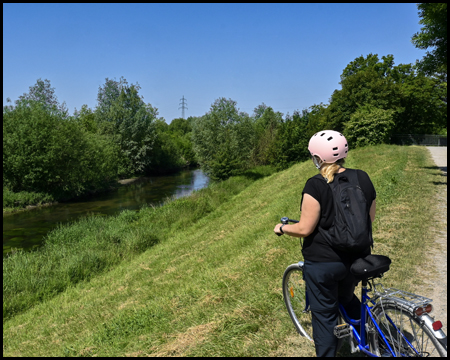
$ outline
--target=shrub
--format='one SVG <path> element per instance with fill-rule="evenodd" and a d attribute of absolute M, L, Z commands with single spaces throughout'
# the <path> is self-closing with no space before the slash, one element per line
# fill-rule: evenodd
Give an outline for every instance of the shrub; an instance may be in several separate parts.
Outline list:
<path fill-rule="evenodd" d="M 109 186 L 109 182 L 115 179 L 117 172 L 116 150 L 113 143 L 103 136 L 88 133 L 81 128 L 78 123 L 64 118 L 61 114 L 53 111 L 43 104 L 30 100 L 25 100 L 17 103 L 16 108 L 4 110 L 3 115 L 3 178 L 12 192 L 40 192 L 53 195 L 56 199 L 74 197 L 90 190 L 94 190 Z"/>
<path fill-rule="evenodd" d="M 366 105 L 364 106 L 360 106 L 357 111 L 352 114 L 349 121 L 344 124 L 344 134 L 351 147 L 360 147 L 368 145 L 374 145 L 388 142 L 393 128 L 395 124 L 393 118 L 394 110 L 385 110 L 377 108 L 371 105 Z"/>

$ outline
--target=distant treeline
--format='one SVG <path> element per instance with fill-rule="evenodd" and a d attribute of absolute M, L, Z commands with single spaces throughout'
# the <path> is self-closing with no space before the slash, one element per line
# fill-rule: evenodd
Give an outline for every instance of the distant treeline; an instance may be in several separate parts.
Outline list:
<path fill-rule="evenodd" d="M 127 83 L 123 77 L 118 81 L 109 79 L 99 88 L 96 109 L 91 109 L 84 105 L 71 116 L 64 103 L 59 103 L 49 80 L 40 80 L 12 104 L 11 99 L 3 109 L 3 189 L 13 193 L 26 192 L 49 194 L 56 199 L 70 198 L 107 188 L 118 179 L 139 175 L 151 175 L 176 171 L 184 167 L 200 165 L 213 179 L 224 179 L 258 165 L 275 165 L 279 170 L 308 158 L 307 145 L 310 137 L 317 131 L 331 129 L 342 132 L 348 139 L 350 148 L 381 143 L 389 143 L 391 135 L 397 133 L 419 133 L 436 134 L 446 132 L 447 114 L 446 77 L 426 75 L 411 64 L 394 66 L 393 55 L 383 56 L 381 60 L 375 55 L 355 58 L 342 72 L 340 84 L 343 88 L 334 91 L 328 104 L 316 104 L 302 111 L 294 110 L 292 115 L 276 112 L 264 103 L 256 107 L 252 115 L 239 111 L 236 101 L 223 98 L 216 99 L 204 116 L 174 119 L 168 124 L 158 116 L 158 111 L 139 95 L 140 86 Z"/>

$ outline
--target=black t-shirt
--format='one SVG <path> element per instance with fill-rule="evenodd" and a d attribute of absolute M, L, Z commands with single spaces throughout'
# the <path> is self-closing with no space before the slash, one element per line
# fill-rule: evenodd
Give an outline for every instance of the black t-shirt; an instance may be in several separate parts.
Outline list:
<path fill-rule="evenodd" d="M 362 254 L 352 255 L 335 249 L 330 246 L 322 236 L 318 230 L 318 225 L 326 230 L 330 228 L 333 222 L 335 215 L 333 203 L 333 196 L 331 188 L 320 174 L 319 174 L 307 180 L 302 195 L 302 201 L 305 192 L 310 195 L 320 203 L 320 219 L 318 224 L 312 233 L 308 236 L 304 238 L 302 253 L 306 260 L 320 262 L 352 262 L 359 257 L 370 254 L 370 248 Z M 361 189 L 365 195 L 368 205 L 368 212 L 373 201 L 376 197 L 376 191 L 367 173 L 361 170 L 347 169 L 341 173 L 335 174 L 334 182 L 347 171 L 356 171 Z"/>

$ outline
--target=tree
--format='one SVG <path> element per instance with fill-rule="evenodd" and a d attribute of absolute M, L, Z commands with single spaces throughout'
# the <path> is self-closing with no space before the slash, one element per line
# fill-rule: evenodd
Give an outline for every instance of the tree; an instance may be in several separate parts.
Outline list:
<path fill-rule="evenodd" d="M 77 122 L 64 119 L 61 114 L 55 113 L 47 106 L 41 102 L 23 99 L 18 101 L 15 109 L 3 113 L 3 174 L 4 180 L 12 191 L 17 192 L 21 191 L 42 192 L 54 195 L 57 199 L 74 197 L 87 192 L 109 187 L 111 181 L 116 180 L 117 168 L 117 150 L 112 143 L 101 137 L 95 137 L 82 129 Z"/>
<path fill-rule="evenodd" d="M 262 104 L 255 107 L 254 111 L 253 116 L 255 119 L 259 119 L 264 113 L 268 106 L 263 103 Z"/>
<path fill-rule="evenodd" d="M 311 120 L 314 115 L 319 115 L 321 106 L 314 105 L 314 109 L 312 106 L 309 110 L 304 109 L 301 113 L 295 110 L 292 116 L 287 116 L 284 122 L 279 127 L 276 145 L 276 152 L 274 164 L 278 169 L 284 169 L 288 167 L 292 164 L 299 161 L 304 161 L 309 158 L 308 144 L 310 138 L 316 131 L 311 134 L 311 130 L 308 129 Z"/>
<path fill-rule="evenodd" d="M 99 86 L 97 98 L 97 106 L 96 110 L 97 114 L 105 115 L 109 110 L 113 103 L 119 96 L 122 88 L 128 88 L 128 83 L 124 77 L 122 77 L 117 81 L 107 78 L 105 79 L 105 83 L 103 86 Z M 137 83 L 134 87 L 139 91 L 140 87 Z"/>
<path fill-rule="evenodd" d="M 172 141 L 177 150 L 178 155 L 184 166 L 192 166 L 198 164 L 193 147 L 191 139 L 192 137 L 192 124 L 194 120 L 193 116 L 187 119 L 179 118 L 173 119 L 168 128 L 169 133 Z"/>
<path fill-rule="evenodd" d="M 138 84 L 129 86 L 125 78 L 121 77 L 119 82 L 106 78 L 105 84 L 99 88 L 97 99 L 98 103 L 95 112 L 95 117 L 97 124 L 99 133 L 110 135 L 119 146 L 122 153 L 119 170 L 119 176 L 123 177 L 141 173 L 149 172 L 152 167 L 151 164 L 154 159 L 154 155 L 152 151 L 154 142 L 156 138 L 156 130 L 154 124 L 158 114 L 158 110 L 150 105 L 152 104 L 145 104 L 142 98 L 138 93 L 140 87 Z"/>
<path fill-rule="evenodd" d="M 432 75 L 435 73 L 445 73 L 445 78 L 447 73 L 447 3 L 421 3 L 417 5 L 418 7 L 420 20 L 419 23 L 424 25 L 421 30 L 413 35 L 411 40 L 416 48 L 423 49 L 433 48 L 432 52 L 428 51 L 422 60 L 417 64 L 419 69 L 426 73 L 428 75 Z"/>
<path fill-rule="evenodd" d="M 25 100 L 30 100 L 38 102 L 42 104 L 50 111 L 56 113 L 60 113 L 64 118 L 68 118 L 68 110 L 65 103 L 60 104 L 55 93 L 55 88 L 51 87 L 50 80 L 46 79 L 42 81 L 39 77 L 35 85 L 29 87 L 29 92 L 22 94 L 16 102 L 16 106 L 19 102 L 23 102 Z"/>
<path fill-rule="evenodd" d="M 81 127 L 87 131 L 91 133 L 97 133 L 98 129 L 98 125 L 95 120 L 95 113 L 85 104 L 84 104 L 79 112 L 75 109 L 73 119 L 80 124 Z"/>
<path fill-rule="evenodd" d="M 172 133 L 177 133 L 181 135 L 184 135 L 191 132 L 192 130 L 192 126 L 190 121 L 186 119 L 182 118 L 175 118 L 177 119 L 173 119 L 169 125 L 169 131 Z"/>
<path fill-rule="evenodd" d="M 350 148 L 359 147 L 369 145 L 374 145 L 389 142 L 394 124 L 393 115 L 395 111 L 379 109 L 372 105 L 367 104 L 358 108 L 356 112 L 352 114 L 349 121 L 344 124 L 344 129 L 343 133 L 349 143 Z"/>
<path fill-rule="evenodd" d="M 139 96 L 135 85 L 128 88 L 122 88 L 119 96 L 111 105 L 107 114 L 108 119 L 114 126 L 116 139 L 125 158 L 122 170 L 124 176 L 127 175 L 146 172 L 150 167 L 152 160 L 152 150 L 156 135 L 154 123 L 158 113 L 156 109 L 149 104 L 144 104 Z"/>
<path fill-rule="evenodd" d="M 362 105 L 369 104 L 382 109 L 395 109 L 401 111 L 400 98 L 400 89 L 390 76 L 383 75 L 390 72 L 378 69 L 373 66 L 364 67 L 357 70 L 346 76 L 340 76 L 344 79 L 341 81 L 342 89 L 333 91 L 330 103 L 325 113 L 328 128 L 341 132 L 343 131 L 344 123 L 350 120 L 351 115 Z"/>
<path fill-rule="evenodd" d="M 170 130 L 170 126 L 162 119 L 156 119 L 155 123 L 156 135 L 157 135 L 153 146 L 152 154 L 152 162 L 150 166 L 152 173 L 168 173 L 177 171 L 187 165 L 181 154 L 181 150 L 178 146 L 177 140 L 179 135 L 174 135 Z"/>
<path fill-rule="evenodd" d="M 274 113 L 273 109 L 262 104 L 255 108 L 255 121 L 254 125 L 255 129 L 255 146 L 251 155 L 252 160 L 250 161 L 255 165 L 265 165 L 274 163 L 276 155 L 277 141 L 277 132 L 283 121 L 282 116 L 284 115 L 279 112 Z M 265 110 L 260 116 L 259 113 L 263 109 Z"/>
<path fill-rule="evenodd" d="M 209 112 L 196 120 L 193 124 L 192 141 L 197 158 L 204 171 L 214 179 L 224 179 L 230 176 L 238 173 L 249 166 L 248 162 L 254 143 L 254 135 L 252 123 L 250 117 L 245 113 L 239 111 L 236 106 L 236 102 L 230 99 L 220 98 L 213 103 Z"/>
<path fill-rule="evenodd" d="M 319 123 L 324 127 L 338 131 L 343 132 L 346 123 L 350 121 L 352 115 L 362 106 L 369 105 L 382 110 L 394 110 L 393 119 L 395 123 L 393 133 L 434 133 L 446 124 L 446 83 L 442 83 L 439 79 L 428 77 L 421 73 L 417 72 L 412 64 L 401 64 L 395 67 L 393 55 L 383 56 L 380 62 L 377 54 L 369 54 L 366 58 L 362 56 L 349 63 L 341 75 L 341 81 L 342 89 L 334 91 L 329 105 L 321 117 Z"/>

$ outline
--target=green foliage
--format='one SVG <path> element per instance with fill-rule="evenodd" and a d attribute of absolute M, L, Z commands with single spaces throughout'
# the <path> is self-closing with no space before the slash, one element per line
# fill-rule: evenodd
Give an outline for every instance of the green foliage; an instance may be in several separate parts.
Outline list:
<path fill-rule="evenodd" d="M 198 164 L 195 153 L 193 149 L 192 140 L 192 124 L 195 119 L 196 118 L 190 117 L 188 119 L 184 119 L 180 118 L 175 119 L 170 123 L 168 131 L 171 134 L 171 138 L 177 149 L 180 158 L 184 166 L 194 166 Z"/>
<path fill-rule="evenodd" d="M 381 109 L 394 111 L 393 119 L 395 123 L 392 133 L 433 133 L 446 124 L 446 84 L 437 79 L 428 77 L 421 73 L 417 73 L 411 64 L 394 66 L 393 55 L 383 56 L 380 62 L 377 55 L 370 54 L 366 57 L 358 57 L 345 68 L 341 76 L 342 89 L 334 91 L 329 105 L 323 115 L 321 123 L 327 128 L 342 132 L 346 123 L 350 121 L 350 117 L 362 106 L 369 105 Z"/>
<path fill-rule="evenodd" d="M 25 191 L 16 193 L 11 191 L 8 187 L 4 185 L 3 188 L 3 208 L 22 208 L 28 205 L 38 205 L 53 202 L 54 198 L 50 195 L 45 193 L 27 192 Z"/>
<path fill-rule="evenodd" d="M 191 122 L 192 121 L 181 118 L 175 118 L 177 119 L 173 119 L 169 125 L 169 128 L 171 133 L 185 135 L 191 132 L 192 132 L 192 127 Z"/>
<path fill-rule="evenodd" d="M 446 83 L 442 83 L 439 79 L 426 76 L 422 73 L 418 73 L 404 78 L 404 81 L 401 86 L 400 104 L 403 111 L 396 113 L 394 119 L 396 123 L 394 131 L 396 133 L 434 134 L 447 125 L 447 90 Z"/>
<path fill-rule="evenodd" d="M 199 118 L 193 124 L 192 141 L 197 158 L 204 171 L 214 179 L 225 179 L 232 175 L 240 172 L 248 167 L 248 162 L 254 143 L 254 133 L 252 123 L 250 117 L 246 114 L 238 111 L 236 107 L 236 102 L 230 99 L 219 98 L 212 104 L 210 112 Z"/>
<path fill-rule="evenodd" d="M 138 84 L 129 86 L 125 79 L 121 78 L 119 82 L 107 78 L 104 86 L 99 88 L 98 97 L 98 105 L 95 112 L 95 117 L 98 124 L 99 133 L 110 135 L 115 143 L 119 146 L 121 154 L 119 166 L 119 176 L 122 177 L 149 172 L 151 168 L 152 160 L 154 160 L 152 151 L 156 136 L 156 131 L 154 123 L 159 112 L 149 104 L 145 104 L 137 91 L 141 88 Z"/>
<path fill-rule="evenodd" d="M 75 108 L 75 110 L 73 118 L 74 121 L 78 122 L 81 127 L 86 131 L 94 134 L 98 132 L 98 125 L 95 118 L 95 113 L 85 104 L 84 104 L 79 112 Z"/>
<path fill-rule="evenodd" d="M 101 137 L 94 138 L 80 128 L 76 122 L 64 119 L 60 113 L 55 113 L 44 104 L 31 100 L 20 100 L 14 109 L 3 112 L 3 178 L 13 192 L 25 191 L 30 192 L 40 192 L 53 195 L 56 199 L 67 198 L 79 195 L 88 191 L 108 187 L 110 182 L 115 179 L 117 169 L 114 146 Z"/>
<path fill-rule="evenodd" d="M 413 35 L 411 40 L 416 48 L 423 49 L 433 48 L 432 52 L 428 51 L 422 60 L 418 64 L 419 69 L 429 75 L 433 75 L 435 73 L 447 73 L 447 3 L 421 3 L 417 5 L 419 12 L 419 17 L 422 19 L 418 22 L 423 25 L 420 31 Z"/>
<path fill-rule="evenodd" d="M 149 169 L 152 161 L 152 149 L 156 134 L 154 122 L 158 113 L 156 109 L 149 104 L 144 104 L 138 95 L 137 90 L 133 84 L 130 88 L 122 89 L 118 98 L 112 104 L 108 112 L 108 120 L 114 124 L 116 138 L 123 154 L 127 160 L 124 172 L 126 174 L 142 173 Z"/>
<path fill-rule="evenodd" d="M 350 119 L 351 120 L 344 124 L 344 129 L 343 133 L 349 143 L 350 148 L 360 147 L 370 145 L 374 145 L 384 143 L 388 143 L 394 124 L 393 118 L 394 110 L 385 110 L 377 108 L 372 105 L 363 105 L 356 112 L 351 115 Z"/>
<path fill-rule="evenodd" d="M 255 165 L 266 165 L 275 163 L 278 136 L 277 135 L 278 130 L 283 121 L 281 112 L 274 112 L 273 109 L 263 104 L 256 108 L 255 109 L 255 121 L 254 125 L 255 129 L 255 146 L 252 151 L 251 156 L 251 163 Z M 264 109 L 264 113 L 260 114 L 260 110 Z"/>
<path fill-rule="evenodd" d="M 55 114 L 59 114 L 64 118 L 68 118 L 68 110 L 64 102 L 60 105 L 55 92 L 55 88 L 51 86 L 50 80 L 47 79 L 43 80 L 39 78 L 35 85 L 29 87 L 29 92 L 19 96 L 19 100 L 16 101 L 16 104 L 23 101 L 30 100 L 41 103 L 47 110 Z"/>
<path fill-rule="evenodd" d="M 378 62 L 378 56 L 370 54 L 366 58 L 362 57 L 358 57 L 345 68 L 341 76 L 341 81 L 342 89 L 333 91 L 330 104 L 327 109 L 326 114 L 329 129 L 331 129 L 342 132 L 344 127 L 344 123 L 349 121 L 351 116 L 360 106 L 369 104 L 382 109 L 393 109 L 401 111 L 400 100 L 400 88 L 389 75 L 393 62 L 392 56 L 382 57 L 382 62 Z"/>
<path fill-rule="evenodd" d="M 155 121 L 156 135 L 156 139 L 153 148 L 152 156 L 153 160 L 150 167 L 152 173 L 167 173 L 174 172 L 187 165 L 183 160 L 181 155 L 181 151 L 177 145 L 177 137 L 170 132 L 168 124 L 162 119 L 158 119 Z"/>
<path fill-rule="evenodd" d="M 307 110 L 305 110 L 302 115 L 297 111 L 295 111 L 292 117 L 287 117 L 284 123 L 280 127 L 277 142 L 277 152 L 274 164 L 279 169 L 285 169 L 296 162 L 305 160 L 309 157 L 308 144 L 310 138 L 310 134 L 307 128 L 309 118 L 309 114 Z"/>

